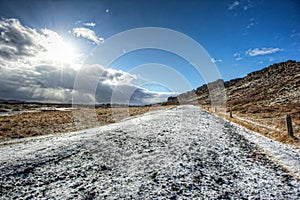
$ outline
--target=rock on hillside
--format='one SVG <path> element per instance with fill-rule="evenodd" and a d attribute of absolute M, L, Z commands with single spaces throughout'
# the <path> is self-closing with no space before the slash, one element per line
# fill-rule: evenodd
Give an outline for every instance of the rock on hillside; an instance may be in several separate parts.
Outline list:
<path fill-rule="evenodd" d="M 218 85 L 223 84 L 226 90 L 227 106 L 231 106 L 233 110 L 238 110 L 242 112 L 247 112 L 250 105 L 254 105 L 262 107 L 266 107 L 282 105 L 295 108 L 300 107 L 300 62 L 289 60 L 289 61 L 271 65 L 271 66 L 255 72 L 249 73 L 246 77 L 235 79 L 225 82 L 222 80 L 217 80 L 216 82 L 203 85 L 195 90 L 179 95 L 176 100 L 176 97 L 169 98 L 167 104 L 181 103 L 184 104 L 189 103 L 194 104 L 207 105 L 211 105 L 211 94 L 215 93 L 213 85 Z M 214 94 L 214 96 L 218 96 L 218 94 Z"/>

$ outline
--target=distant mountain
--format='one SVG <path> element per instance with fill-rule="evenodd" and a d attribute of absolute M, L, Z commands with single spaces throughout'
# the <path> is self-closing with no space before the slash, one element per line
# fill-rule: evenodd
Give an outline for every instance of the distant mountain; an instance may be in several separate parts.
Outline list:
<path fill-rule="evenodd" d="M 203 85 L 195 90 L 184 93 L 176 97 L 170 97 L 166 104 L 198 104 L 201 106 L 209 106 L 211 103 L 212 93 L 214 98 L 218 98 L 218 94 L 213 94 L 213 93 L 218 93 L 213 90 L 213 85 L 224 85 L 226 93 L 226 106 L 231 108 L 234 111 L 239 111 L 240 113 L 255 112 L 271 109 L 276 109 L 280 106 L 285 106 L 284 111 L 294 109 L 297 113 L 300 109 L 300 62 L 290 60 L 288 61 L 275 64 L 261 70 L 250 73 L 245 77 L 231 80 L 226 82 L 222 80 L 218 80 L 215 82 Z M 208 87 L 210 91 L 209 93 Z"/>

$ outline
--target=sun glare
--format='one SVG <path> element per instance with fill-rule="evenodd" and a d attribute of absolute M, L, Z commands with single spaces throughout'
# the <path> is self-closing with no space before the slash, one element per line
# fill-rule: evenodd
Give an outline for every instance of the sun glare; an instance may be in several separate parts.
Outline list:
<path fill-rule="evenodd" d="M 74 49 L 71 45 L 65 42 L 62 37 L 57 34 L 57 33 L 50 30 L 43 30 L 43 32 L 45 35 L 46 36 L 45 41 L 45 45 L 47 50 L 45 55 L 47 59 L 54 60 L 54 61 L 71 63 L 74 62 L 75 58 L 75 54 Z"/>
<path fill-rule="evenodd" d="M 54 43 L 49 49 L 49 57 L 54 60 L 62 62 L 73 62 L 75 57 L 74 54 L 73 48 L 69 45 L 65 43 Z"/>
<path fill-rule="evenodd" d="M 49 59 L 61 62 L 73 62 L 75 58 L 75 56 L 73 48 L 69 45 L 62 41 L 55 41 L 51 44 L 49 44 L 48 49 L 47 55 Z"/>

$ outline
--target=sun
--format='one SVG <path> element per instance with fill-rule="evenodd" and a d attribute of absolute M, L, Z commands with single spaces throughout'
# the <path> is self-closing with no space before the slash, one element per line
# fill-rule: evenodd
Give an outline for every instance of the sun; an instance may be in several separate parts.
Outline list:
<path fill-rule="evenodd" d="M 44 46 L 46 50 L 44 55 L 47 59 L 58 62 L 67 63 L 73 63 L 76 57 L 74 50 L 74 49 L 71 45 L 64 41 L 64 39 L 57 33 L 48 29 L 43 29 L 42 31 L 44 35 L 43 42 Z"/>
<path fill-rule="evenodd" d="M 66 62 L 71 63 L 73 62 L 75 58 L 74 49 L 69 44 L 59 41 L 61 42 L 55 42 L 49 46 L 48 51 L 48 55 L 50 59 L 61 62 Z"/>

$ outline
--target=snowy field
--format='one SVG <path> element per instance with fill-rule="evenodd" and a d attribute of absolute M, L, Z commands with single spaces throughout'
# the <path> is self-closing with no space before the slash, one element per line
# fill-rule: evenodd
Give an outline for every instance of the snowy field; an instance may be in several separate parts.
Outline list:
<path fill-rule="evenodd" d="M 287 145 L 283 145 L 221 119 L 192 106 L 181 106 L 170 109 L 151 112 L 119 123 L 69 134 L 51 135 L 19 140 L 14 140 L 0 146 L 0 199 L 7 199 L 20 198 L 72 199 L 179 199 L 300 199 L 300 184 L 299 180 L 300 164 L 300 151 Z"/>

